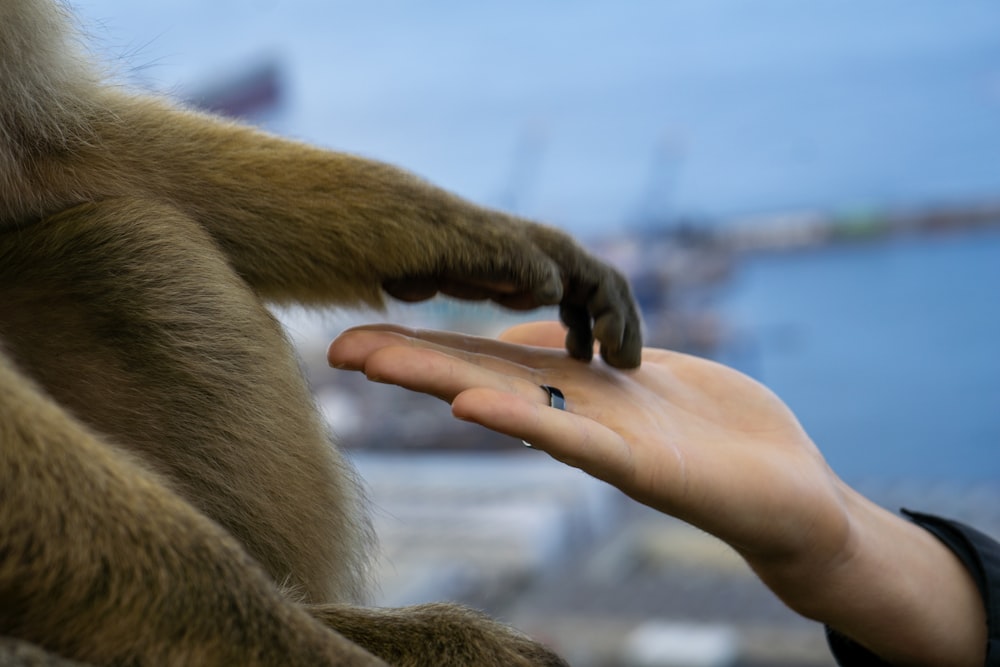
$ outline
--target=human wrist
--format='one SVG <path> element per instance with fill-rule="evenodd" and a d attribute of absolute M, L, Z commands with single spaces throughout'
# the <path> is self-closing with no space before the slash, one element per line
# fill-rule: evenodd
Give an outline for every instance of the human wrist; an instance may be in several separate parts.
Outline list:
<path fill-rule="evenodd" d="M 851 528 L 840 552 L 795 563 L 784 573 L 764 572 L 761 577 L 785 603 L 801 614 L 826 624 L 894 665 L 983 665 L 986 627 L 982 600 L 968 571 L 951 550 L 927 530 L 881 508 L 846 486 L 843 496 Z"/>
<path fill-rule="evenodd" d="M 803 534 L 777 548 L 766 550 L 738 550 L 762 581 L 791 609 L 809 618 L 821 620 L 829 605 L 827 588 L 834 589 L 834 583 L 855 567 L 864 541 L 863 537 L 872 521 L 867 505 L 871 503 L 838 479 L 834 477 L 832 493 L 821 518 L 817 517 L 814 524 L 798 528 Z"/>

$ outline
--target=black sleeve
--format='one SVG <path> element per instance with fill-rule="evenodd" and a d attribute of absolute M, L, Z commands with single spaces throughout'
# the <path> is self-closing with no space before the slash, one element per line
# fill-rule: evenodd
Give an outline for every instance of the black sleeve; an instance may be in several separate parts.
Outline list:
<path fill-rule="evenodd" d="M 903 509 L 903 514 L 915 523 L 932 533 L 955 553 L 967 568 L 972 576 L 982 597 L 987 614 L 988 634 L 985 667 L 1000 667 L 1000 544 L 977 530 L 961 523 Z M 882 660 L 849 639 L 827 627 L 828 643 L 839 665 L 843 667 L 886 667 L 890 664 Z"/>

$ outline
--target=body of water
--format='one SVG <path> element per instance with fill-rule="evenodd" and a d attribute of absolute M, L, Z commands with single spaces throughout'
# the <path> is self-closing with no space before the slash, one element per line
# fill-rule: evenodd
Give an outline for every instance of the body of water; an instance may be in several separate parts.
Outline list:
<path fill-rule="evenodd" d="M 908 237 L 855 245 L 843 245 L 784 255 L 762 255 L 745 260 L 722 302 L 723 313 L 735 329 L 734 343 L 725 360 L 763 381 L 789 404 L 837 471 L 848 480 L 872 478 L 995 482 L 1000 479 L 1000 232 L 996 229 L 943 236 Z"/>

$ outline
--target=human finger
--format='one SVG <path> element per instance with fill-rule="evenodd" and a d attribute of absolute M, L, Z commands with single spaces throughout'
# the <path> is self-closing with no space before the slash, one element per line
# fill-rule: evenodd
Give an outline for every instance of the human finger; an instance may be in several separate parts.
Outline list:
<path fill-rule="evenodd" d="M 450 403 L 461 392 L 474 387 L 487 387 L 517 395 L 537 398 L 544 393 L 532 376 L 532 370 L 489 357 L 462 356 L 451 351 L 430 347 L 418 347 L 388 346 L 374 351 L 366 358 L 363 369 L 367 377 L 372 381 L 394 384 L 410 390 L 432 395 Z"/>
<path fill-rule="evenodd" d="M 328 363 L 334 368 L 352 370 L 362 370 L 366 359 L 376 350 L 393 345 L 411 345 L 414 337 L 413 330 L 395 325 L 381 324 L 356 327 L 346 330 L 331 342 L 327 352 Z"/>
<path fill-rule="evenodd" d="M 344 332 L 332 342 L 328 351 L 328 360 L 333 367 L 360 370 L 366 358 L 376 350 L 393 345 L 411 347 L 433 347 L 471 360 L 474 354 L 478 363 L 491 367 L 498 363 L 512 363 L 531 368 L 549 368 L 574 363 L 561 348 L 561 341 L 558 349 L 533 348 L 495 339 L 435 330 L 412 330 L 397 326 L 379 324 L 353 328 Z"/>
<path fill-rule="evenodd" d="M 634 461 L 631 447 L 618 433 L 594 420 L 573 412 L 571 398 L 567 397 L 567 410 L 550 407 L 546 394 L 536 391 L 527 396 L 523 393 L 514 394 L 487 387 L 474 387 L 458 394 L 452 404 L 453 415 L 459 419 L 476 423 L 490 429 L 522 440 L 558 460 L 622 488 L 627 491 L 635 477 Z"/>

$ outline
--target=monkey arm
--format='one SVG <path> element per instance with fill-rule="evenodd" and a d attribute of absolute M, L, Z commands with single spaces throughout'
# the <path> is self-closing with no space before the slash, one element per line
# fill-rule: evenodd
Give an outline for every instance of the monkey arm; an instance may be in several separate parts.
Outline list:
<path fill-rule="evenodd" d="M 84 149 L 76 161 L 86 165 L 66 172 L 96 179 L 82 189 L 117 196 L 139 193 L 150 198 L 165 199 L 205 227 L 237 271 L 264 299 L 312 304 L 381 304 L 384 292 L 406 300 L 421 300 L 440 292 L 464 298 L 491 299 L 515 309 L 559 304 L 563 319 L 571 330 L 567 343 L 574 356 L 590 359 L 595 336 L 602 344 L 602 353 L 614 366 L 638 366 L 641 341 L 639 317 L 627 283 L 618 272 L 594 258 L 561 231 L 471 204 L 388 164 L 319 149 L 206 116 L 176 109 L 156 101 L 108 94 L 113 114 L 97 126 L 102 146 Z"/>
<path fill-rule="evenodd" d="M 58 4 L 41 0 L 11 0 L 0 13 L 0 228 L 23 226 L 82 203 L 130 197 L 159 201 L 177 208 L 206 228 L 240 276 L 260 295 L 270 300 L 322 304 L 381 304 L 383 291 L 403 299 L 420 300 L 440 291 L 465 298 L 489 298 L 511 307 L 526 308 L 557 303 L 570 332 L 566 342 L 572 355 L 589 360 L 595 336 L 601 343 L 602 356 L 615 367 L 637 367 L 641 356 L 640 322 L 627 283 L 618 272 L 591 257 L 562 232 L 472 205 L 393 167 L 288 141 L 204 115 L 186 112 L 151 98 L 130 95 L 97 82 L 99 78 L 72 47 L 67 21 Z"/>

